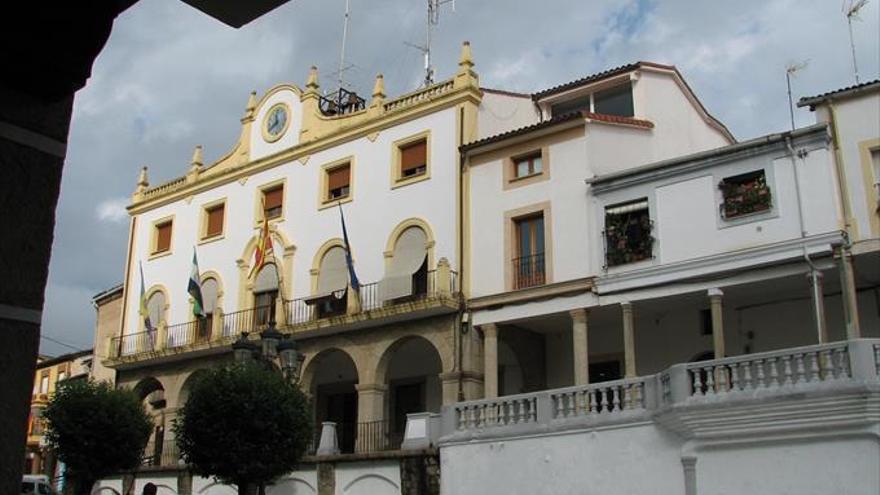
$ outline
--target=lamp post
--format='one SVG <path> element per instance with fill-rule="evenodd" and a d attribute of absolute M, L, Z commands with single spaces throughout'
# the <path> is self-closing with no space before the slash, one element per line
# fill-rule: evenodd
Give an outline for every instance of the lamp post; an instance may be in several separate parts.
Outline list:
<path fill-rule="evenodd" d="M 232 345 L 235 362 L 242 363 L 257 359 L 270 365 L 275 369 L 280 369 L 286 378 L 296 384 L 300 378 L 301 366 L 305 357 L 299 350 L 295 340 L 288 335 L 283 334 L 276 329 L 274 320 L 271 320 L 264 331 L 260 333 L 260 344 L 253 343 L 248 339 L 249 333 L 243 331 L 240 336 Z"/>

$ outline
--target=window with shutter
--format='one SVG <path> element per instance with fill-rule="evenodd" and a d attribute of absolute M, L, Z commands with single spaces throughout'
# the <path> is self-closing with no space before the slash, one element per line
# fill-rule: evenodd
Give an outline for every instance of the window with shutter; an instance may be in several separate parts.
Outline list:
<path fill-rule="evenodd" d="M 427 169 L 427 139 L 420 140 L 400 147 L 400 177 L 403 179 L 418 176 L 426 173 Z"/>
<path fill-rule="evenodd" d="M 283 186 L 277 186 L 263 191 L 263 213 L 267 219 L 279 218 L 282 214 L 283 190 Z"/>
<path fill-rule="evenodd" d="M 348 197 L 350 193 L 351 168 L 349 163 L 344 165 L 327 170 L 327 188 L 325 201 L 332 201 Z"/>
<path fill-rule="evenodd" d="M 156 240 L 154 253 L 159 253 L 169 251 L 171 244 L 172 221 L 167 222 L 156 225 Z"/>
<path fill-rule="evenodd" d="M 225 210 L 225 204 L 220 204 L 206 209 L 206 228 L 204 238 L 208 238 L 217 236 L 223 234 L 223 225 Z"/>

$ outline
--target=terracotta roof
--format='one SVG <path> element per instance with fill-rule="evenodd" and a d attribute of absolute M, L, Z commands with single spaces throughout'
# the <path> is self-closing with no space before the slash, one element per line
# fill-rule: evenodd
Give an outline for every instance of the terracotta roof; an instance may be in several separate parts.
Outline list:
<path fill-rule="evenodd" d="M 880 79 L 876 79 L 874 80 L 824 93 L 819 95 L 800 98 L 797 104 L 798 107 L 810 106 L 812 110 L 815 106 L 815 105 L 831 97 L 839 97 L 860 93 L 866 90 L 874 89 L 874 87 L 880 88 Z"/>
<path fill-rule="evenodd" d="M 460 146 L 460 151 L 464 152 L 490 144 L 526 134 L 563 123 L 584 118 L 580 111 L 575 111 L 551 118 L 551 119 L 498 134 L 491 136 Z"/>
<path fill-rule="evenodd" d="M 649 128 L 649 129 L 654 127 L 654 123 L 650 121 L 645 120 L 613 115 L 593 113 L 591 112 L 584 112 L 583 115 L 584 118 L 596 121 L 619 124 Z"/>
<path fill-rule="evenodd" d="M 537 100 L 579 86 L 599 80 L 632 71 L 641 67 L 646 66 L 671 70 L 675 70 L 674 66 L 659 64 L 651 62 L 641 61 L 624 65 L 591 75 L 566 83 L 537 92 L 532 94 L 532 98 Z"/>

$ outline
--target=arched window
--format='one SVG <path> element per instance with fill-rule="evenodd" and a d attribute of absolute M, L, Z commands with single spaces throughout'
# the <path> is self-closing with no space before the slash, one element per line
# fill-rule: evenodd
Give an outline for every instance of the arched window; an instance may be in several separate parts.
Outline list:
<path fill-rule="evenodd" d="M 255 326 L 259 327 L 267 324 L 274 317 L 276 301 L 278 294 L 278 275 L 276 265 L 271 263 L 265 265 L 256 276 L 253 291 L 254 295 L 255 319 Z"/>
<path fill-rule="evenodd" d="M 216 279 L 212 278 L 207 278 L 201 284 L 202 300 L 205 317 L 199 320 L 198 325 L 198 333 L 197 338 L 200 340 L 210 340 L 213 326 L 213 317 L 217 304 L 217 299 L 219 291 L 219 285 Z"/>
<path fill-rule="evenodd" d="M 424 231 L 419 227 L 410 227 L 403 231 L 397 239 L 387 271 L 386 275 L 380 283 L 380 297 L 384 300 L 390 300 L 409 297 L 417 297 L 427 293 L 427 237 Z"/>
<path fill-rule="evenodd" d="M 345 249 L 340 246 L 334 246 L 327 250 L 321 260 L 317 284 L 317 291 L 312 297 L 308 298 L 306 302 L 315 306 L 317 317 L 322 318 L 346 313 L 347 307 L 346 289 L 349 283 L 347 266 L 345 258 Z"/>
<path fill-rule="evenodd" d="M 147 301 L 147 310 L 151 326 L 155 329 L 158 327 L 159 323 L 165 321 L 165 315 L 166 299 L 164 293 L 161 291 L 155 291 L 149 298 Z"/>

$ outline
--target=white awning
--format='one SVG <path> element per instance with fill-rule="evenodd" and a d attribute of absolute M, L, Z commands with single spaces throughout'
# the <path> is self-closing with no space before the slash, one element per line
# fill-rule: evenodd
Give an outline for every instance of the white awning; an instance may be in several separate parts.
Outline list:
<path fill-rule="evenodd" d="M 276 266 L 273 264 L 266 264 L 259 272 L 255 280 L 253 292 L 255 293 L 259 293 L 278 290 L 278 278 Z"/>
<path fill-rule="evenodd" d="M 423 264 L 427 255 L 427 238 L 425 232 L 420 227 L 410 227 L 401 234 L 396 243 L 386 276 L 379 282 L 379 295 L 382 300 L 394 299 L 412 295 L 413 290 L 412 283 L 412 276 Z"/>
<path fill-rule="evenodd" d="M 201 284 L 201 288 L 204 310 L 205 314 L 211 314 L 215 312 L 219 288 L 218 282 L 213 278 L 208 278 Z"/>
<path fill-rule="evenodd" d="M 331 248 L 326 252 L 321 261 L 317 287 L 317 293 L 324 294 L 334 291 L 347 288 L 348 282 L 348 274 L 344 248 L 337 246 Z"/>
<path fill-rule="evenodd" d="M 606 207 L 605 211 L 606 215 L 617 215 L 642 210 L 648 209 L 649 205 L 647 199 L 642 199 L 636 201 L 609 207 Z"/>

